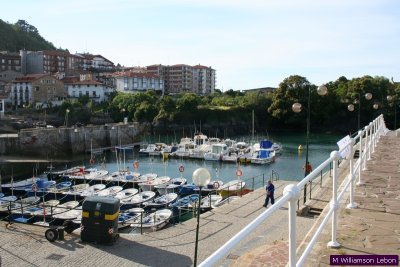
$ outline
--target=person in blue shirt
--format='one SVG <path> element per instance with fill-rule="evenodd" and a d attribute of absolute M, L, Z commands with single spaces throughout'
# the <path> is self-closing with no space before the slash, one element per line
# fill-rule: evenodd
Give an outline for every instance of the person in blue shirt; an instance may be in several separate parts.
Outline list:
<path fill-rule="evenodd" d="M 274 186 L 271 181 L 268 181 L 268 182 L 265 188 L 266 188 L 266 197 L 265 202 L 263 206 L 263 207 L 267 207 L 267 206 L 269 202 L 270 199 L 271 201 L 272 206 L 274 203 L 274 190 L 275 190 Z"/>

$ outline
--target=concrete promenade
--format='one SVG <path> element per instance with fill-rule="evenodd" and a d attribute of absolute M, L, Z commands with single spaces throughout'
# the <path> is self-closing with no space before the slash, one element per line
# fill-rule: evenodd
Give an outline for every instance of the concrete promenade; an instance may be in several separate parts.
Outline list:
<path fill-rule="evenodd" d="M 113 246 L 81 243 L 79 232 L 71 234 L 65 234 L 65 240 L 58 240 L 53 243 L 48 242 L 44 236 L 45 228 L 21 224 L 13 224 L 10 228 L 5 228 L 6 222 L 0 222 L 0 253 L 2 266 L 102 266 L 189 266 L 193 265 L 193 260 L 195 244 L 195 230 L 197 224 L 195 218 L 162 230 L 143 234 L 122 234 Z M 266 209 L 263 206 L 265 195 L 264 189 L 260 189 L 243 196 L 237 200 L 201 215 L 198 256 L 198 263 L 206 258 Z M 261 227 L 256 230 L 247 238 L 220 263 L 223 266 L 229 266 L 248 251 L 256 248 L 266 243 L 272 244 L 287 239 L 287 209 L 283 208 L 276 213 Z M 311 217 L 299 217 L 299 224 L 302 230 L 297 232 L 299 240 L 303 239 L 315 220 Z M 290 182 L 276 181 L 276 198 L 282 195 L 283 188 Z"/>
<path fill-rule="evenodd" d="M 79 232 L 65 235 L 65 240 L 49 243 L 44 236 L 45 228 L 19 224 L 13 224 L 10 228 L 5 228 L 5 222 L 0 222 L 0 246 L 1 266 L 179 266 L 193 266 L 196 220 L 192 219 L 163 230 L 144 234 L 124 234 L 111 246 L 80 242 Z M 345 209 L 346 205 L 342 205 L 339 213 L 338 242 L 342 244 L 341 249 L 329 249 L 325 247 L 330 238 L 330 223 L 326 228 L 304 266 L 329 266 L 329 256 L 335 254 L 360 254 L 365 253 L 388 254 L 400 254 L 400 178 L 400 138 L 391 133 L 381 138 L 376 151 L 372 156 L 372 160 L 367 162 L 367 170 L 362 172 L 362 178 L 366 185 L 356 188 L 356 201 L 359 205 L 358 209 Z M 288 219 L 287 207 L 283 207 L 255 230 L 219 262 L 218 266 L 286 266 L 287 261 Z M 201 215 L 198 256 L 198 262 L 201 262 L 265 210 L 263 206 L 265 190 L 259 189 L 244 196 L 238 200 Z M 297 237 L 300 254 L 322 216 L 297 216 Z M 314 187 L 312 199 L 305 203 L 312 207 L 323 208 L 331 201 L 331 180 L 328 173 L 322 179 L 323 183 Z M 349 173 L 348 162 L 343 161 L 339 167 L 339 185 Z M 284 187 L 290 182 L 276 181 L 276 197 L 281 196 Z M 345 195 L 343 204 L 347 204 L 349 196 Z M 326 207 L 321 214 L 328 212 Z"/>

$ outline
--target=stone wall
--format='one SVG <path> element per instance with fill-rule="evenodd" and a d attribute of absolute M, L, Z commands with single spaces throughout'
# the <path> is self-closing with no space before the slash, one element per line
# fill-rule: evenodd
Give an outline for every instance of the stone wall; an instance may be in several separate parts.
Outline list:
<path fill-rule="evenodd" d="M 130 123 L 126 124 L 120 123 L 97 125 L 72 128 L 63 127 L 55 128 L 33 128 L 20 130 L 17 138 L 0 138 L 0 154 L 5 155 L 21 155 L 25 156 L 30 155 L 51 156 L 53 157 L 81 153 L 99 148 L 109 147 L 136 143 L 140 142 L 140 136 L 145 128 L 137 123 Z"/>

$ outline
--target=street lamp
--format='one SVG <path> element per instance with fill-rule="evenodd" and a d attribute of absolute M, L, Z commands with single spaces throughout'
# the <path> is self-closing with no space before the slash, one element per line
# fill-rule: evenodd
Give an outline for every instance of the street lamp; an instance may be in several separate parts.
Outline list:
<path fill-rule="evenodd" d="M 309 84 L 308 90 L 307 111 L 307 121 L 306 144 L 306 159 L 304 168 L 305 174 L 304 172 L 304 176 L 305 178 L 308 174 L 308 170 L 309 170 L 308 166 L 309 144 L 310 121 L 310 113 L 311 87 Z M 327 94 L 328 90 L 326 86 L 322 85 L 317 88 L 317 91 L 318 95 L 323 96 Z M 297 113 L 301 112 L 303 106 L 299 103 L 297 102 L 292 105 L 292 108 L 293 112 Z M 304 190 L 304 200 L 303 198 L 304 203 L 306 202 L 307 186 L 305 183 Z"/>
<path fill-rule="evenodd" d="M 68 127 L 68 118 L 70 110 L 68 109 L 66 109 L 65 120 L 65 126 Z"/>
<path fill-rule="evenodd" d="M 196 236 L 195 247 L 194 262 L 194 266 L 197 266 L 197 261 L 198 241 L 199 230 L 200 216 L 200 211 L 202 188 L 207 185 L 210 181 L 211 180 L 211 176 L 209 172 L 206 168 L 198 168 L 193 172 L 192 179 L 194 184 L 199 187 L 199 195 L 197 213 L 197 221 Z"/>
<path fill-rule="evenodd" d="M 354 104 L 357 104 L 358 102 L 358 126 L 357 130 L 361 129 L 360 128 L 360 119 L 361 101 L 361 94 L 359 93 L 355 93 L 358 94 L 358 100 L 354 101 Z M 364 96 L 366 100 L 371 100 L 372 98 L 372 94 L 370 93 L 366 93 Z M 353 104 L 349 104 L 348 107 L 347 107 L 350 112 L 354 111 L 355 108 Z M 374 107 L 374 109 L 377 109 L 379 107 Z"/>
<path fill-rule="evenodd" d="M 396 95 L 388 95 L 387 98 L 388 102 L 393 105 L 394 105 L 394 128 L 396 131 L 397 124 L 396 126 L 397 122 L 397 103 L 400 99 L 398 99 L 397 99 Z"/>

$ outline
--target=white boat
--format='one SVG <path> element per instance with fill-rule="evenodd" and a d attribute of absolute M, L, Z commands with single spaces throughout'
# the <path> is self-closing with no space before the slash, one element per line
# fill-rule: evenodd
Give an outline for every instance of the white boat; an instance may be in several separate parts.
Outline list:
<path fill-rule="evenodd" d="M 80 184 L 78 185 L 72 186 L 72 190 L 62 192 L 64 193 L 62 194 L 69 195 L 74 195 L 84 197 L 90 196 L 95 194 L 99 191 L 104 189 L 107 186 L 103 184 L 97 184 L 90 186 L 88 185 L 90 184 Z"/>
<path fill-rule="evenodd" d="M 155 208 L 166 207 L 171 203 L 172 203 L 177 200 L 178 196 L 178 194 L 174 193 L 167 193 L 169 194 L 162 195 L 156 198 L 155 198 L 151 201 L 146 202 L 143 204 L 145 208 Z"/>
<path fill-rule="evenodd" d="M 142 208 L 133 208 L 131 209 L 130 209 L 120 212 L 118 218 L 118 229 L 120 230 L 131 226 L 131 223 L 134 223 L 136 220 L 140 220 L 144 211 Z"/>
<path fill-rule="evenodd" d="M 138 189 L 134 188 L 127 188 L 129 189 L 125 189 L 121 191 L 120 191 L 113 196 L 121 200 L 124 199 L 125 199 L 129 198 L 138 193 Z"/>
<path fill-rule="evenodd" d="M 106 170 L 88 169 L 87 169 L 82 172 L 76 173 L 72 175 L 67 176 L 71 179 L 86 180 L 86 181 L 97 180 L 102 180 L 107 176 L 109 172 Z"/>
<path fill-rule="evenodd" d="M 144 203 L 145 202 L 152 200 L 155 196 L 156 195 L 155 192 L 151 191 L 145 191 L 134 195 L 132 197 L 124 199 L 121 199 L 120 204 L 121 204 L 121 208 L 126 209 L 127 209 L 138 206 Z"/>
<path fill-rule="evenodd" d="M 95 193 L 95 195 L 100 196 L 113 196 L 124 189 L 123 188 L 122 186 L 111 186 L 113 187 L 106 188 L 102 190 Z"/>
<path fill-rule="evenodd" d="M 282 151 L 282 145 L 277 143 L 273 143 L 272 145 L 272 149 L 275 151 L 275 155 L 280 155 Z"/>
<path fill-rule="evenodd" d="M 171 156 L 182 158 L 188 158 L 190 154 L 190 153 L 195 147 L 195 145 L 192 139 L 190 138 L 181 138 L 181 140 L 177 148 L 174 152 L 171 153 Z"/>
<path fill-rule="evenodd" d="M 131 181 L 140 176 L 140 173 L 136 172 L 128 171 L 117 171 L 112 173 L 108 176 L 104 177 L 103 181 L 104 180 L 108 182 L 114 181 L 117 182 L 126 182 Z"/>
<path fill-rule="evenodd" d="M 200 208 L 203 209 L 210 209 L 215 208 L 217 204 L 223 200 L 221 199 L 223 199 L 221 195 L 217 195 L 211 194 L 201 199 Z"/>
<path fill-rule="evenodd" d="M 138 184 L 142 191 L 153 191 L 155 186 L 160 185 L 164 185 L 169 183 L 171 179 L 170 177 L 166 176 L 162 176 L 158 177 L 154 178 L 156 179 L 149 180 Z"/>
<path fill-rule="evenodd" d="M 2 184 L 1 187 L 4 188 L 16 189 L 25 188 L 30 188 L 32 184 L 42 179 L 36 177 L 32 177 L 21 181 L 8 183 L 6 184 Z"/>
<path fill-rule="evenodd" d="M 229 182 L 220 187 L 220 195 L 224 198 L 229 196 L 233 194 L 237 194 L 241 192 L 240 191 L 244 189 L 245 185 L 245 182 L 241 180 L 237 179 L 235 180 L 229 181 Z"/>
<path fill-rule="evenodd" d="M 148 174 L 144 174 L 138 177 L 133 178 L 133 182 L 136 183 L 142 183 L 148 181 L 154 180 L 157 176 L 157 174 L 155 173 L 146 173 Z"/>
<path fill-rule="evenodd" d="M 141 148 L 139 151 L 139 155 L 149 155 L 149 153 L 155 151 L 156 147 L 156 145 L 154 144 L 148 144 L 146 148 Z"/>
<path fill-rule="evenodd" d="M 254 145 L 253 148 L 253 153 L 251 159 L 251 163 L 256 164 L 265 164 L 269 163 L 274 162 L 275 158 L 275 152 L 273 148 L 272 147 L 273 143 L 271 141 L 267 140 L 261 140 L 259 143 Z"/>
<path fill-rule="evenodd" d="M 76 217 L 81 216 L 81 205 L 79 208 L 79 202 L 77 201 L 69 201 L 62 204 L 56 206 L 53 210 L 53 218 L 68 220 L 72 220 L 78 218 Z"/>
<path fill-rule="evenodd" d="M 213 144 L 211 145 L 211 149 L 210 151 L 205 153 L 204 155 L 204 159 L 206 160 L 217 161 L 221 161 L 223 156 L 228 154 L 228 147 L 226 144 L 222 143 L 216 143 L 218 144 Z"/>
<path fill-rule="evenodd" d="M 251 163 L 254 164 L 264 164 L 271 163 L 275 161 L 275 152 L 274 150 L 270 148 L 268 149 L 260 148 L 260 149 L 255 151 L 252 156 L 251 159 Z"/>
<path fill-rule="evenodd" d="M 160 230 L 161 229 L 167 225 L 172 217 L 172 211 L 168 209 L 161 209 L 149 214 L 146 216 L 141 220 L 140 217 L 133 222 L 130 227 L 134 227 L 146 229 L 150 229 L 154 231 Z"/>
<path fill-rule="evenodd" d="M 159 185 L 154 186 L 154 187 L 160 195 L 171 193 L 177 193 L 183 185 L 187 183 L 187 179 L 182 177 L 179 177 L 171 179 L 170 183 L 167 184 Z"/>

